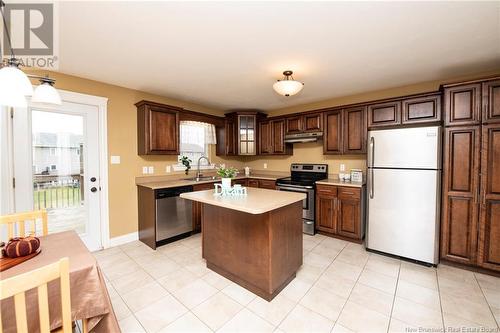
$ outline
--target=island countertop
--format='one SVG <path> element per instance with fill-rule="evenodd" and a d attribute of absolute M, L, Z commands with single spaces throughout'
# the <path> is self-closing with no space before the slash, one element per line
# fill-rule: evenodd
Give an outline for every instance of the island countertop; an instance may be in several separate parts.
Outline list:
<path fill-rule="evenodd" d="M 306 199 L 306 195 L 301 193 L 294 192 L 280 191 L 247 187 L 247 195 L 243 196 L 215 196 L 213 190 L 198 191 L 194 192 L 182 193 L 179 197 L 186 199 L 235 210 L 252 214 L 262 214 Z"/>

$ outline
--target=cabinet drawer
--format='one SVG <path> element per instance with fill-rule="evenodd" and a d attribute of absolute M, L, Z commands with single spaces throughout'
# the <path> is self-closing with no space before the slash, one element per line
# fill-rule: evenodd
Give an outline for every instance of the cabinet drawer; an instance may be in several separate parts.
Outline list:
<path fill-rule="evenodd" d="M 193 191 L 201 191 L 205 190 L 214 189 L 214 183 L 205 183 L 201 184 L 197 184 L 193 186 Z"/>
<path fill-rule="evenodd" d="M 316 192 L 319 194 L 327 194 L 335 196 L 337 195 L 337 190 L 339 189 L 335 186 L 327 185 L 317 185 L 316 188 Z"/>
<path fill-rule="evenodd" d="M 253 187 L 258 188 L 259 186 L 259 181 L 256 179 L 248 179 L 247 182 L 247 186 L 249 187 Z"/>
<path fill-rule="evenodd" d="M 338 190 L 338 197 L 341 199 L 353 199 L 360 200 L 361 198 L 361 191 L 359 188 L 343 187 L 339 187 Z"/>
<path fill-rule="evenodd" d="M 238 184 L 242 186 L 247 186 L 247 179 L 234 179 L 236 180 L 232 180 L 232 185 Z"/>
<path fill-rule="evenodd" d="M 258 179 L 259 186 L 260 188 L 271 189 L 276 189 L 276 182 L 271 180 L 264 180 L 260 179 L 259 181 Z"/>

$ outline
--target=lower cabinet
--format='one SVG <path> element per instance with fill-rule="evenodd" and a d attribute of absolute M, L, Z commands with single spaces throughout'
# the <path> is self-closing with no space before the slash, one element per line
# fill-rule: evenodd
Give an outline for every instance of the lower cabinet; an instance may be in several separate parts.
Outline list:
<path fill-rule="evenodd" d="M 360 188 L 335 186 L 331 185 L 317 185 L 316 198 L 316 229 L 322 232 L 335 237 L 361 242 L 364 237 L 364 194 L 364 187 Z"/>
<path fill-rule="evenodd" d="M 260 179 L 258 180 L 259 186 L 258 186 L 259 188 L 270 189 L 275 190 L 276 188 L 276 182 L 273 180 L 269 180 Z"/>
<path fill-rule="evenodd" d="M 247 186 L 250 187 L 258 188 L 259 186 L 259 180 L 257 179 L 248 179 L 247 182 Z"/>
<path fill-rule="evenodd" d="M 194 201 L 192 203 L 192 214 L 193 228 L 193 232 L 200 232 L 201 230 L 202 203 Z M 212 183 L 204 183 L 202 184 L 197 184 L 193 186 L 193 191 L 200 191 L 212 189 L 214 188 L 214 184 Z"/>

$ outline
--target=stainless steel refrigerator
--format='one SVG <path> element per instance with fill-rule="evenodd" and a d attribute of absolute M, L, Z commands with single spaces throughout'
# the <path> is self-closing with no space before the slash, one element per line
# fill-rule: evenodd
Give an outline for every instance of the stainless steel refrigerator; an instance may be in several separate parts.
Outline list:
<path fill-rule="evenodd" d="M 437 264 L 439 253 L 439 233 L 441 166 L 441 127 L 421 127 L 413 128 L 369 131 L 368 136 L 369 149 L 368 154 L 368 212 L 366 248 L 431 264 Z"/>

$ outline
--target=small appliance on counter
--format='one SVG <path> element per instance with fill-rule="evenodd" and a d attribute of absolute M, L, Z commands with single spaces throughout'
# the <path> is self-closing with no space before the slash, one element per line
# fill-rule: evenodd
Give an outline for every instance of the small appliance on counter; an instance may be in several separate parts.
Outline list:
<path fill-rule="evenodd" d="M 290 169 L 291 171 L 291 177 L 281 178 L 276 181 L 276 186 L 278 190 L 283 191 L 297 192 L 306 194 L 306 199 L 303 200 L 303 232 L 310 235 L 314 235 L 315 231 L 315 181 L 322 180 L 328 178 L 328 164 L 292 164 Z"/>
<path fill-rule="evenodd" d="M 245 172 L 245 176 L 248 176 L 246 177 L 250 176 L 250 169 L 251 171 L 250 166 L 249 168 L 248 166 L 244 168 Z"/>
<path fill-rule="evenodd" d="M 363 180 L 363 173 L 361 169 L 351 169 L 350 174 L 350 178 L 351 182 L 362 182 Z"/>

